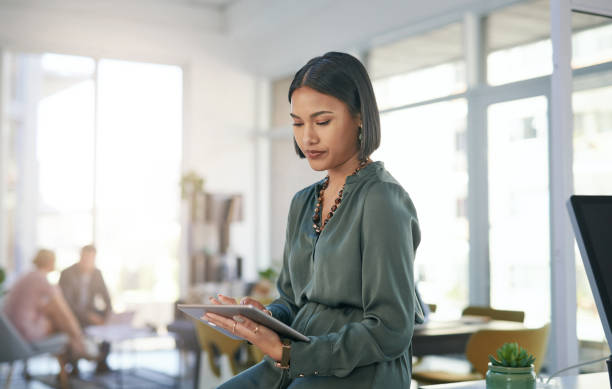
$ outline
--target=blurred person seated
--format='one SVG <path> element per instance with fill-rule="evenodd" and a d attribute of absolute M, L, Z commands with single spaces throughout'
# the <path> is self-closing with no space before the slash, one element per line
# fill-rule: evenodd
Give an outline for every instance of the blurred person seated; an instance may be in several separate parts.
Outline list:
<path fill-rule="evenodd" d="M 60 276 L 59 285 L 70 308 L 83 328 L 93 325 L 105 325 L 112 312 L 112 306 L 110 296 L 100 270 L 95 267 L 96 249 L 94 245 L 86 245 L 81 249 L 80 260 L 75 264 L 62 271 Z M 102 373 L 110 371 L 106 358 L 110 352 L 110 343 L 102 342 L 99 347 L 101 357 L 96 368 L 96 373 Z M 78 373 L 78 360 L 72 361 L 74 375 Z"/>
<path fill-rule="evenodd" d="M 55 286 L 51 285 L 47 279 L 47 274 L 55 269 L 55 255 L 53 251 L 41 248 L 36 255 L 33 261 L 36 268 L 19 278 L 9 291 L 6 297 L 3 308 L 6 315 L 24 339 L 30 342 L 38 341 L 58 332 L 63 332 L 67 334 L 70 340 L 67 358 L 80 358 L 95 359 L 97 355 L 97 350 L 85 341 L 82 330 L 77 320 L 68 306 L 60 290 Z"/>

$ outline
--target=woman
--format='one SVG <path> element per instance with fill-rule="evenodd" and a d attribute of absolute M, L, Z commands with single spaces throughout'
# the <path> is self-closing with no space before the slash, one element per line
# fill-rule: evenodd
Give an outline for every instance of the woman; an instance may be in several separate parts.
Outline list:
<path fill-rule="evenodd" d="M 59 289 L 50 284 L 47 279 L 47 274 L 55 269 L 55 255 L 53 251 L 45 249 L 40 249 L 33 260 L 35 269 L 21 277 L 11 288 L 6 298 L 4 306 L 4 312 L 23 338 L 31 342 L 39 341 L 57 332 L 63 332 L 69 335 L 70 343 L 69 351 L 75 356 L 93 359 L 96 352 L 86 343 L 81 329 L 76 319 L 72 313 Z"/>
<path fill-rule="evenodd" d="M 296 152 L 316 171 L 327 171 L 326 178 L 298 192 L 292 200 L 288 219 L 283 266 L 277 285 L 280 297 L 266 308 L 255 300 L 247 298 L 240 303 L 254 305 L 309 337 L 311 342 L 282 341 L 276 333 L 241 316 L 230 319 L 207 313 L 206 319 L 250 341 L 266 354 L 265 360 L 223 384 L 220 388 L 409 388 L 411 375 L 411 341 L 415 321 L 421 322 L 422 314 L 415 299 L 413 262 L 420 235 L 415 209 L 407 193 L 385 169 L 382 162 L 372 162 L 368 157 L 380 144 L 379 115 L 371 83 L 364 67 L 356 58 L 344 53 L 331 52 L 311 60 L 297 72 L 289 90 Z M 215 304 L 236 304 L 235 300 L 221 295 Z"/>

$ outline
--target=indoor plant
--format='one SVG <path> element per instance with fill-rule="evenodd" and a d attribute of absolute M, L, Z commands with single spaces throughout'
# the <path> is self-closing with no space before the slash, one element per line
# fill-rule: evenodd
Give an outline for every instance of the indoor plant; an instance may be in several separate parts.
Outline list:
<path fill-rule="evenodd" d="M 488 371 L 486 375 L 486 389 L 536 389 L 536 376 L 533 363 L 536 359 L 523 348 L 519 347 L 518 343 L 506 343 L 496 351 L 498 359 L 489 354 Z"/>

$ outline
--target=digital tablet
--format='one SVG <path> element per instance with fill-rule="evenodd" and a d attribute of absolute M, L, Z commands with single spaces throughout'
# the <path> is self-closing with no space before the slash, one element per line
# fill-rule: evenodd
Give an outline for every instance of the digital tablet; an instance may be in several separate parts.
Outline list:
<path fill-rule="evenodd" d="M 289 326 L 265 313 L 252 305 L 217 305 L 213 304 L 195 305 L 179 304 L 178 309 L 203 323 L 208 325 L 217 330 L 225 335 L 234 339 L 243 339 L 203 319 L 203 316 L 208 312 L 231 318 L 236 315 L 241 315 L 276 332 L 279 336 L 299 341 L 310 342 L 310 339 Z"/>

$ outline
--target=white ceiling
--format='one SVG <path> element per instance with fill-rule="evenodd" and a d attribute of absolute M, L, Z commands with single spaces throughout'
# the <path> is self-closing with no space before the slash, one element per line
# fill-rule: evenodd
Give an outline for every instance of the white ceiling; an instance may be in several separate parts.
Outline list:
<path fill-rule="evenodd" d="M 67 41 L 63 47 L 73 47 L 77 41 L 86 54 L 92 47 L 104 55 L 112 55 L 123 45 L 129 53 L 128 42 L 146 42 L 137 49 L 145 51 L 152 46 L 145 43 L 153 41 L 160 52 L 184 52 L 187 59 L 195 49 L 210 56 L 220 57 L 252 73 L 266 77 L 281 78 L 290 74 L 309 59 L 331 50 L 347 51 L 359 55 L 375 48 L 381 65 L 385 62 L 390 68 L 380 71 L 394 73 L 394 69 L 423 67 L 461 57 L 463 41 L 460 23 L 466 12 L 492 13 L 487 23 L 490 34 L 489 49 L 501 48 L 545 38 L 549 32 L 548 0 L 438 0 L 425 2 L 418 0 L 244 0 L 0 0 L 0 46 L 11 47 L 12 42 L 32 42 L 39 39 L 47 50 L 53 49 L 57 42 Z M 579 27 L 593 23 L 584 16 L 575 16 L 573 22 Z M 52 32 L 49 45 L 46 31 Z"/>

